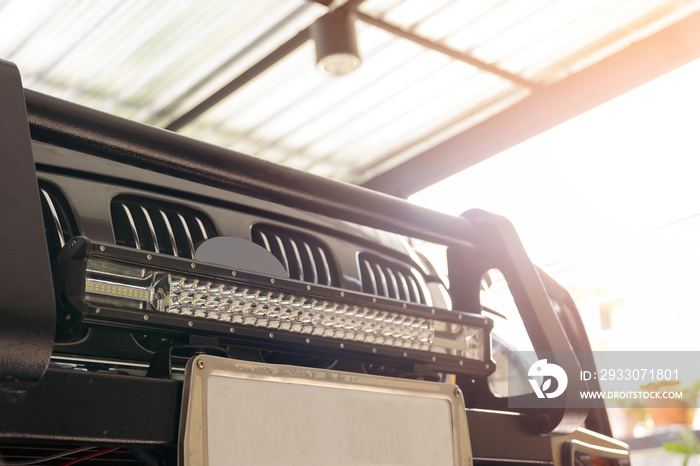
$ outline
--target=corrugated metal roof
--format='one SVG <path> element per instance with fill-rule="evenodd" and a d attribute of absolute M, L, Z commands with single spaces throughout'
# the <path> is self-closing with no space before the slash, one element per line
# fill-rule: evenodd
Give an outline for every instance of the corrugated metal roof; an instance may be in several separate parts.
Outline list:
<path fill-rule="evenodd" d="M 469 2 L 461 0 L 367 0 L 358 4 L 356 26 L 362 64 L 357 70 L 340 77 L 323 75 L 316 70 L 313 41 L 307 40 L 288 54 L 280 53 L 275 62 L 250 80 L 240 80 L 241 75 L 330 10 L 321 4 L 299 0 L 254 0 L 227 2 L 213 0 L 143 1 L 134 0 L 70 1 L 47 3 L 34 0 L 8 0 L 0 4 L 0 57 L 18 63 L 26 87 L 165 128 L 237 77 L 241 82 L 231 94 L 177 129 L 184 134 L 326 176 L 358 183 L 398 163 L 528 96 L 534 88 L 551 84 L 699 9 L 700 1 L 614 0 L 584 2 L 573 0 L 496 1 Z"/>

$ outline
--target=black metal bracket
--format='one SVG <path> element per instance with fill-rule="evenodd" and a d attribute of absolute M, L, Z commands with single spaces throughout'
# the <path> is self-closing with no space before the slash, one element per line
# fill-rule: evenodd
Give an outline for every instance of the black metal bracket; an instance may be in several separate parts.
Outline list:
<path fill-rule="evenodd" d="M 53 346 L 56 315 L 50 262 L 44 227 L 23 88 L 19 71 L 12 63 L 0 60 L 0 165 L 0 207 L 2 222 L 0 230 L 0 243 L 3 247 L 0 283 L 0 388 L 11 390 L 24 390 L 36 384 L 46 371 Z"/>
<path fill-rule="evenodd" d="M 469 311 L 480 307 L 479 289 L 482 275 L 491 268 L 498 268 L 504 275 L 535 350 L 539 354 L 556 352 L 552 363 L 559 365 L 569 374 L 579 374 L 580 367 L 570 343 L 548 296 L 544 285 L 535 267 L 530 260 L 512 224 L 504 217 L 488 212 L 475 209 L 462 214 L 474 227 L 471 237 L 476 247 L 469 253 L 457 247 L 451 247 L 448 253 L 449 275 L 455 280 L 460 280 L 460 287 L 452 287 L 452 296 L 455 306 Z M 587 410 L 570 406 L 567 399 L 566 407 L 557 409 L 532 409 L 527 412 L 532 415 L 531 427 L 544 433 L 569 433 L 581 426 L 587 415 Z M 586 384 L 570 378 L 570 384 Z"/>
<path fill-rule="evenodd" d="M 184 367 L 187 361 L 191 358 L 200 354 L 205 354 L 228 358 L 228 354 L 225 350 L 218 346 L 218 339 L 195 335 L 190 336 L 190 344 L 186 345 L 168 345 L 156 351 L 152 358 L 147 375 L 149 377 L 171 379 L 173 362 L 178 362 Z"/>
<path fill-rule="evenodd" d="M 180 381 L 106 373 L 50 368 L 37 386 L 25 393 L 0 393 L 0 442 L 32 441 L 37 442 L 68 442 L 80 445 L 174 445 L 177 441 L 179 415 L 182 396 L 182 385 Z"/>

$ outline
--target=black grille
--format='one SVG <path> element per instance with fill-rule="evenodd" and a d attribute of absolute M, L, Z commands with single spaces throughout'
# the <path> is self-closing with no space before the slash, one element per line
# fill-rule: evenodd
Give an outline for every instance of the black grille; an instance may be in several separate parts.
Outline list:
<path fill-rule="evenodd" d="M 252 227 L 252 240 L 273 254 L 283 265 L 291 278 L 318 284 L 330 286 L 337 286 L 338 280 L 333 260 L 328 248 L 316 238 L 297 231 L 284 229 L 274 226 L 257 224 Z"/>
<path fill-rule="evenodd" d="M 363 252 L 358 255 L 358 262 L 363 292 L 404 301 L 426 304 L 426 292 L 423 288 L 424 286 L 416 277 L 416 273 L 409 267 L 380 257 L 375 255 Z"/>
<path fill-rule="evenodd" d="M 182 206 L 145 199 L 118 197 L 111 202 L 111 215 L 116 244 L 173 256 L 193 259 L 198 245 L 217 234 L 212 222 L 200 212 Z"/>
<path fill-rule="evenodd" d="M 53 265 L 59 252 L 68 239 L 79 234 L 76 222 L 71 209 L 67 201 L 61 192 L 54 186 L 43 181 L 39 181 L 40 197 L 46 236 L 51 262 Z"/>

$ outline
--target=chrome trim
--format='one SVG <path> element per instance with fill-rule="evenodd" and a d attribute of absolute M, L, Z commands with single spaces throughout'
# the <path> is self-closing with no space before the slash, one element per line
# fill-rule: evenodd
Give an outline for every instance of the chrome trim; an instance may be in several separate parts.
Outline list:
<path fill-rule="evenodd" d="M 264 244 L 265 249 L 269 252 L 272 253 L 272 249 L 266 234 L 265 233 L 261 231 L 257 231 L 257 233 L 259 233 Z"/>
<path fill-rule="evenodd" d="M 120 203 L 126 215 L 131 228 L 134 239 L 134 247 L 137 249 L 141 249 L 141 244 L 138 232 L 135 223 L 134 219 L 131 212 L 129 208 L 126 204 Z"/>
<path fill-rule="evenodd" d="M 303 241 L 304 250 L 305 249 L 308 256 L 314 283 L 320 284 L 320 279 L 316 265 L 314 256 L 311 248 L 309 244 Z"/>
<path fill-rule="evenodd" d="M 305 275 L 304 271 L 303 262 L 298 248 L 294 239 L 290 237 L 288 241 L 292 248 L 294 254 L 297 261 L 297 266 L 299 273 L 299 280 L 305 281 Z"/>
<path fill-rule="evenodd" d="M 391 268 L 387 267 L 386 269 L 387 275 L 388 275 L 391 282 L 391 285 L 393 289 L 393 297 L 396 299 L 400 299 L 400 295 L 399 291 L 398 284 L 394 271 Z M 389 285 L 389 283 L 386 284 Z"/>
<path fill-rule="evenodd" d="M 419 290 L 418 283 L 415 277 L 413 276 L 409 276 L 409 280 L 412 291 L 413 297 L 412 301 L 419 303 L 421 302 L 421 294 Z"/>
<path fill-rule="evenodd" d="M 280 236 L 274 234 L 274 237 L 280 249 L 280 253 L 282 257 L 283 261 L 283 264 L 285 268 L 290 275 L 291 278 L 291 274 L 289 262 L 289 261 L 287 257 L 285 249 L 284 244 Z"/>
<path fill-rule="evenodd" d="M 152 220 L 150 215 L 144 206 L 140 206 L 141 210 L 143 213 L 150 231 L 153 241 L 154 248 L 154 252 L 160 253 L 160 250 L 156 233 Z"/>
<path fill-rule="evenodd" d="M 57 235 L 59 239 L 62 248 L 65 244 L 65 240 L 63 234 L 63 230 L 60 219 L 57 212 L 54 204 L 49 194 L 46 190 L 42 188 L 41 192 L 45 199 L 49 208 L 57 231 Z"/>
<path fill-rule="evenodd" d="M 171 243 L 173 254 L 175 257 L 179 257 L 178 254 L 178 249 L 176 240 L 174 234 L 170 221 L 167 215 L 164 211 L 159 209 L 159 211 L 164 221 Z"/>
<path fill-rule="evenodd" d="M 375 274 L 372 267 L 370 263 L 366 259 L 362 261 L 364 266 L 365 266 L 366 270 L 369 275 L 371 281 L 370 285 L 372 286 L 374 294 L 378 296 L 379 292 L 376 279 Z"/>
<path fill-rule="evenodd" d="M 190 253 L 190 258 L 195 258 L 195 251 L 194 244 L 192 239 L 190 230 L 185 218 L 184 218 L 182 214 L 176 213 L 181 222 L 184 229 Z"/>
<path fill-rule="evenodd" d="M 396 273 L 398 276 L 401 282 L 403 293 L 401 299 L 408 301 L 410 300 L 410 293 L 408 284 L 406 278 L 403 274 L 402 272 L 397 270 Z"/>
<path fill-rule="evenodd" d="M 386 297 L 390 297 L 385 273 L 381 265 L 380 265 L 376 263 L 375 262 L 374 267 L 378 273 L 377 277 L 381 282 L 381 286 L 383 291 L 383 295 Z"/>
<path fill-rule="evenodd" d="M 202 234 L 204 240 L 205 240 L 209 239 L 208 235 L 206 231 L 205 227 L 202 222 L 200 218 L 196 216 L 194 216 L 194 218 L 196 221 L 199 227 Z"/>
<path fill-rule="evenodd" d="M 323 248 L 317 246 L 317 249 L 320 255 L 323 265 L 325 273 L 326 281 L 325 285 L 332 286 L 332 277 L 329 262 L 326 256 L 325 252 Z"/>

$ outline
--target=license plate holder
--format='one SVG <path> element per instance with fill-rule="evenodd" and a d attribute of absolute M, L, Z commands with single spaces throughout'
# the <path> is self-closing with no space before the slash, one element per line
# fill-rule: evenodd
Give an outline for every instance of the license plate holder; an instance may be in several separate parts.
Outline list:
<path fill-rule="evenodd" d="M 226 464 L 247 465 L 323 465 L 356 466 L 372 464 L 411 466 L 430 464 L 436 466 L 472 465 L 467 421 L 461 391 L 455 385 L 292 366 L 265 364 L 201 355 L 191 359 L 186 366 L 178 454 L 179 464 L 197 466 Z"/>

